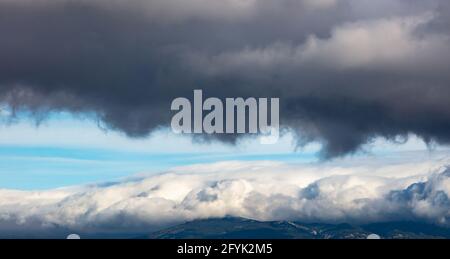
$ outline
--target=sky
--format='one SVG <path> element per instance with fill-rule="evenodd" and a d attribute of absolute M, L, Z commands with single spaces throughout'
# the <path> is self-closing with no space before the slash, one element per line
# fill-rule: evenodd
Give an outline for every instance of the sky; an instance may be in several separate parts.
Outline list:
<path fill-rule="evenodd" d="M 450 147 L 450 3 L 446 0 L 171 0 L 0 0 L 0 236 L 43 235 L 69 230 L 93 233 L 115 232 L 125 234 L 142 229 L 151 230 L 195 219 L 230 215 L 261 220 L 297 220 L 301 221 L 362 223 L 395 220 L 412 220 L 448 226 L 450 218 L 450 175 L 448 171 Z M 201 89 L 205 97 L 227 98 L 231 97 L 279 98 L 281 137 L 274 145 L 262 145 L 256 136 L 249 134 L 212 134 L 178 135 L 171 131 L 171 101 L 179 96 L 192 100 L 194 89 Z"/>
<path fill-rule="evenodd" d="M 96 121 L 88 118 L 81 119 L 66 113 L 60 113 L 47 118 L 38 125 L 25 114 L 15 122 L 5 122 L 0 129 L 0 158 L 1 162 L 0 188 L 21 189 L 42 189 L 97 182 L 115 180 L 141 172 L 158 173 L 180 165 L 214 162 L 224 160 L 260 160 L 271 159 L 283 161 L 316 161 L 317 148 L 312 145 L 301 152 L 296 153 L 294 144 L 291 136 L 287 135 L 274 145 L 266 146 L 259 143 L 258 139 L 245 140 L 239 145 L 224 144 L 220 142 L 210 143 L 195 143 L 189 136 L 183 136 L 172 133 L 170 129 L 162 129 L 148 137 L 137 139 L 130 139 L 122 134 L 100 128 Z"/>
<path fill-rule="evenodd" d="M 287 133 L 274 145 L 262 145 L 257 138 L 242 140 L 239 145 L 230 145 L 216 141 L 212 143 L 197 143 L 187 136 L 172 133 L 170 129 L 162 129 L 145 138 L 131 139 L 122 134 L 103 128 L 96 121 L 89 117 L 81 118 L 65 113 L 58 113 L 50 116 L 38 124 L 25 113 L 12 121 L 7 121 L 9 117 L 4 117 L 4 123 L 0 128 L 0 188 L 28 190 L 46 189 L 116 180 L 132 176 L 139 173 L 152 173 L 157 174 L 182 165 L 210 163 L 221 161 L 246 161 L 265 160 L 296 163 L 320 163 L 320 144 L 316 143 L 297 150 L 292 134 Z M 364 150 L 350 157 L 355 160 L 363 158 L 382 156 L 386 157 L 413 152 L 428 156 L 449 150 L 444 147 L 429 147 L 416 137 L 411 136 L 406 143 L 399 145 L 381 139 L 365 146 Z"/>

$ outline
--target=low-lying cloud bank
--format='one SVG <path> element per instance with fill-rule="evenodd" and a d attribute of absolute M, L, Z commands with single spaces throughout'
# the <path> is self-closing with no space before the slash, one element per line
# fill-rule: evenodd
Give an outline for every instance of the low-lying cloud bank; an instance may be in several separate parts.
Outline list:
<path fill-rule="evenodd" d="M 222 162 L 214 164 L 183 167 L 160 175 L 142 176 L 117 182 L 45 191 L 28 191 L 0 190 L 0 233 L 12 235 L 19 233 L 33 234 L 68 229 L 84 233 L 136 233 L 141 232 L 148 233 L 159 228 L 190 220 L 214 217 L 223 217 L 228 215 L 263 220 L 296 220 L 306 222 L 348 222 L 353 224 L 399 220 L 411 220 L 434 223 L 446 226 L 450 224 L 450 170 L 446 166 L 448 161 L 396 164 L 381 166 L 374 164 L 347 164 L 295 165 L 262 161 L 257 162 Z"/>

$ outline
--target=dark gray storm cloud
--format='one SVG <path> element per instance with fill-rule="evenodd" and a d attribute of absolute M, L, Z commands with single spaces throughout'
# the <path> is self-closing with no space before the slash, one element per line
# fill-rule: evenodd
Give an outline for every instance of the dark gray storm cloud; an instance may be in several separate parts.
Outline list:
<path fill-rule="evenodd" d="M 171 117 L 170 104 L 173 98 L 182 96 L 189 97 L 194 89 L 202 89 L 206 96 L 223 97 L 280 97 L 281 126 L 292 129 L 297 133 L 299 145 L 315 140 L 324 143 L 324 156 L 332 157 L 355 151 L 363 144 L 379 136 L 390 139 L 415 133 L 427 141 L 450 144 L 450 4 L 444 0 L 419 1 L 393 0 L 372 1 L 364 0 L 230 0 L 223 1 L 203 0 L 133 0 L 127 1 L 87 0 L 0 0 L 0 101 L 16 109 L 27 109 L 41 115 L 53 110 L 64 110 L 78 113 L 93 112 L 110 128 L 123 131 L 131 136 L 144 136 L 156 128 L 169 125 Z"/>

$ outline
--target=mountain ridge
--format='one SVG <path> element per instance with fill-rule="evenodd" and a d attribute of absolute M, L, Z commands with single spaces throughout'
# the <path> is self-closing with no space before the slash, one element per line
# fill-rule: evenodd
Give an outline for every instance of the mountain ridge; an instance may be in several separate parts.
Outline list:
<path fill-rule="evenodd" d="M 141 238 L 158 239 L 365 239 L 371 234 L 376 234 L 384 239 L 411 239 L 434 238 L 450 238 L 450 229 L 443 227 L 431 224 L 411 222 L 393 222 L 377 223 L 362 225 L 353 225 L 345 223 L 337 224 L 315 223 L 306 223 L 294 221 L 259 221 L 250 219 L 235 217 L 226 217 L 222 218 L 215 218 L 195 220 L 160 230 Z"/>

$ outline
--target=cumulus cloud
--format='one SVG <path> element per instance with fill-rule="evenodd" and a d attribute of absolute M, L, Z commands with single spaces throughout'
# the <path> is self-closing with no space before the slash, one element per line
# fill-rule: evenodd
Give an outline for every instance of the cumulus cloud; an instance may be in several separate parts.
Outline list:
<path fill-rule="evenodd" d="M 410 70 L 416 68 L 417 72 L 421 72 L 418 68 L 409 64 L 417 64 L 422 58 L 430 58 L 429 62 L 437 61 L 439 55 L 450 50 L 448 46 L 449 36 L 437 34 L 424 38 L 415 35 L 415 31 L 421 26 L 430 22 L 434 17 L 432 13 L 427 13 L 418 16 L 398 18 L 390 18 L 348 23 L 332 28 L 330 38 L 319 38 L 313 34 L 308 36 L 305 42 L 299 45 L 286 44 L 278 42 L 270 46 L 255 49 L 249 48 L 236 52 L 223 53 L 213 57 L 197 55 L 192 55 L 192 66 L 198 65 L 197 69 L 201 70 L 211 76 L 235 73 L 247 69 L 248 74 L 255 73 L 250 76 L 258 76 L 254 71 L 258 71 L 259 77 L 267 73 L 272 73 L 278 71 L 280 66 L 284 69 L 294 69 L 301 71 L 309 67 L 314 66 L 329 70 L 337 70 L 366 69 L 382 71 L 387 71 L 401 67 Z M 426 52 L 426 56 L 421 55 Z"/>
<path fill-rule="evenodd" d="M 40 118 L 52 110 L 64 110 L 76 113 L 92 112 L 110 128 L 123 131 L 131 136 L 144 136 L 153 130 L 170 124 L 170 102 L 178 96 L 191 97 L 193 89 L 203 88 L 205 96 L 224 97 L 281 97 L 280 113 L 282 127 L 291 128 L 297 132 L 299 146 L 314 140 L 323 143 L 325 157 L 334 157 L 358 150 L 361 145 L 379 137 L 391 139 L 409 134 L 416 134 L 428 142 L 450 143 L 449 68 L 450 5 L 444 0 L 422 1 L 310 0 L 237 0 L 217 1 L 195 0 L 133 0 L 129 1 L 43 0 L 0 0 L 0 36 L 0 101 L 16 110 L 30 110 Z M 235 141 L 236 136 L 229 136 L 225 140 Z"/>
<path fill-rule="evenodd" d="M 434 59 L 441 53 L 448 50 L 447 44 L 449 38 L 445 35 L 430 35 L 425 39 L 418 37 L 414 33 L 419 26 L 430 22 L 433 18 L 433 14 L 425 14 L 420 16 L 389 19 L 382 19 L 373 21 L 359 22 L 347 24 L 336 28 L 332 30 L 330 39 L 322 39 L 312 36 L 308 39 L 303 50 L 300 55 L 307 63 L 314 62 L 323 63 L 320 65 L 331 65 L 338 69 L 362 68 L 377 69 L 383 68 L 388 69 L 394 69 L 402 65 L 406 68 L 406 62 L 410 62 L 413 58 L 416 62 L 421 58 L 421 53 L 426 53 Z"/>
<path fill-rule="evenodd" d="M 114 232 L 119 233 L 147 232 L 174 224 L 196 219 L 230 216 L 243 217 L 261 220 L 296 220 L 306 222 L 348 222 L 353 224 L 397 220 L 424 221 L 448 226 L 450 214 L 450 172 L 447 168 L 448 160 L 429 160 L 425 162 L 415 162 L 386 165 L 380 167 L 378 163 L 337 163 L 295 165 L 276 162 L 225 162 L 176 168 L 169 172 L 158 175 L 148 176 L 143 175 L 117 182 L 44 191 L 26 191 L 0 190 L 0 228 L 3 234 L 14 229 L 14 233 L 28 230 L 32 232 L 53 231 L 68 229 L 84 233 Z"/>

